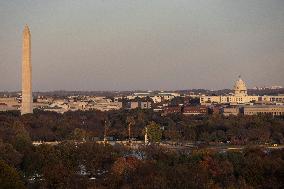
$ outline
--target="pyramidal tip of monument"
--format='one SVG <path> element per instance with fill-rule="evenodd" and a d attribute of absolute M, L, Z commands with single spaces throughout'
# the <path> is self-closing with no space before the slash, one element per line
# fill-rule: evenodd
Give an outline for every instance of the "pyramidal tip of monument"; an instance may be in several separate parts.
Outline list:
<path fill-rule="evenodd" d="M 24 31 L 29 31 L 29 26 L 26 24 L 25 23 Z"/>

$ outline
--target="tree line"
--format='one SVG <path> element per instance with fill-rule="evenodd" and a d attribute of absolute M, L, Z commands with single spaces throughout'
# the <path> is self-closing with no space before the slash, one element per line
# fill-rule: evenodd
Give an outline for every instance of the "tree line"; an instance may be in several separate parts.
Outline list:
<path fill-rule="evenodd" d="M 201 149 L 190 149 L 172 150 L 160 147 L 154 143 L 148 146 L 143 146 L 135 150 L 119 145 L 114 146 L 94 143 L 94 138 L 98 137 L 103 138 L 105 133 L 105 123 L 108 122 L 108 135 L 123 140 L 129 138 L 128 127 L 130 122 L 132 126 L 131 136 L 140 139 L 144 139 L 144 131 L 146 126 L 153 134 L 151 140 L 155 141 L 162 140 L 183 141 L 224 142 L 229 141 L 235 144 L 283 143 L 284 124 L 283 117 L 257 116 L 238 116 L 224 117 L 219 115 L 209 116 L 185 116 L 177 114 L 164 117 L 150 110 L 141 110 L 125 110 L 106 112 L 95 111 L 58 113 L 37 111 L 33 114 L 20 116 L 19 112 L 10 112 L 0 113 L 0 188 L 283 188 L 284 155 L 283 150 L 271 150 L 256 148 L 246 148 L 241 151 L 223 152 Z M 31 143 L 36 140 L 53 141 L 58 140 L 63 142 L 58 145 L 45 145 L 35 146 Z"/>
<path fill-rule="evenodd" d="M 247 144 L 256 144 L 275 143 L 282 144 L 284 141 L 284 117 L 260 116 L 231 116 L 225 117 L 221 115 L 208 115 L 186 116 L 179 114 L 175 114 L 162 116 L 158 113 L 151 110 L 145 110 L 138 109 L 134 110 L 119 110 L 107 112 L 93 111 L 81 111 L 69 112 L 62 114 L 51 112 L 35 111 L 35 113 L 22 116 L 17 112 L 12 112 L 0 113 L 0 118 L 1 130 L 4 130 L 11 125 L 17 125 L 24 128 L 31 138 L 32 141 L 57 141 L 70 140 L 82 137 L 89 141 L 102 140 L 105 135 L 112 137 L 116 140 L 127 140 L 129 137 L 129 119 L 132 118 L 131 129 L 131 137 L 140 140 L 144 140 L 145 128 L 153 123 L 159 126 L 161 130 L 161 140 L 165 141 L 192 142 L 200 141 L 206 143 L 216 143 Z M 6 133 L 2 131 L 2 136 Z"/>

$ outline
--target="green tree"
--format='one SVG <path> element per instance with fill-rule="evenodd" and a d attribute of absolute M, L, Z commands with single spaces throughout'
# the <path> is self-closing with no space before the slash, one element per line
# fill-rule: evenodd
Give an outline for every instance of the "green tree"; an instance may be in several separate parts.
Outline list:
<path fill-rule="evenodd" d="M 87 133 L 84 129 L 76 128 L 73 133 L 73 137 L 75 140 L 82 141 L 86 141 L 87 137 Z"/>
<path fill-rule="evenodd" d="M 20 189 L 25 188 L 25 187 L 17 171 L 13 168 L 6 164 L 4 161 L 0 160 L 0 188 L 3 189 Z"/>
<path fill-rule="evenodd" d="M 151 142 L 160 142 L 162 137 L 162 131 L 159 124 L 158 124 L 153 121 L 151 122 L 149 122 L 151 123 L 147 125 L 147 130 L 150 143 Z"/>
<path fill-rule="evenodd" d="M 126 121 L 128 124 L 128 133 L 129 140 L 130 142 L 132 136 L 132 132 L 131 129 L 132 131 L 132 126 L 136 125 L 135 124 L 135 120 L 133 116 L 128 116 L 126 120 Z"/>
<path fill-rule="evenodd" d="M 27 150 L 28 152 L 32 145 L 32 142 L 28 132 L 24 127 L 24 125 L 20 122 L 16 121 L 12 126 L 14 136 L 13 137 L 12 141 L 11 141 L 15 149 L 20 152 L 23 153 Z"/>
<path fill-rule="evenodd" d="M 71 185 L 72 173 L 63 163 L 59 162 L 45 167 L 43 173 L 45 180 L 45 184 L 47 188 L 62 189 L 67 188 L 71 188 L 70 183 Z"/>
<path fill-rule="evenodd" d="M 14 149 L 12 145 L 8 143 L 3 143 L 0 139 L 0 159 L 4 160 L 9 166 L 13 166 L 18 168 L 22 160 L 23 155 L 19 153 L 19 152 Z"/>
<path fill-rule="evenodd" d="M 113 162 L 114 157 L 115 153 L 113 153 L 113 148 L 110 144 L 105 146 L 101 144 L 98 144 L 94 142 L 87 142 L 78 145 L 77 152 L 80 163 L 86 167 L 86 171 L 95 175 L 97 174 L 97 170 L 101 170 L 106 168 L 110 166 Z"/>

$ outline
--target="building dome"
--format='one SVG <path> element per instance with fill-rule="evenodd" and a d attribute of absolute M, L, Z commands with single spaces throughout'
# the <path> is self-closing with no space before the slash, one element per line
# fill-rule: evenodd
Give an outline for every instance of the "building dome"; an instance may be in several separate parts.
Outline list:
<path fill-rule="evenodd" d="M 245 82 L 241 79 L 240 75 L 237 81 L 236 80 L 234 87 L 234 91 L 236 96 L 246 96 L 247 94 L 247 88 Z"/>

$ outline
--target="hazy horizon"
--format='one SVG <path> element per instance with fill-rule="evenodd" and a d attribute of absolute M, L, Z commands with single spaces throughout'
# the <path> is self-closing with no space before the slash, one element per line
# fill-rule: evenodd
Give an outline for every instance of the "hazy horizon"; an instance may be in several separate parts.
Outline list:
<path fill-rule="evenodd" d="M 217 89 L 232 89 L 234 83 L 240 73 L 248 88 L 261 86 L 284 85 L 284 1 L 280 0 L 217 0 L 213 1 L 207 0 L 198 1 L 188 0 L 173 1 L 169 0 L 143 1 L 126 0 L 122 1 L 112 0 L 89 0 L 83 1 L 57 0 L 42 1 L 24 0 L 0 1 L 0 20 L 1 24 L 0 39 L 0 91 L 21 91 L 21 72 L 22 32 L 25 24 L 29 25 L 31 31 L 32 41 L 33 91 L 54 91 L 59 90 L 74 91 L 112 91 L 147 90 Z"/>
<path fill-rule="evenodd" d="M 200 90 L 213 91 L 211 92 L 218 91 L 229 90 L 233 91 L 235 89 L 231 88 L 216 89 L 200 88 L 190 88 L 188 89 L 182 89 L 164 90 L 143 90 L 139 89 L 129 90 L 63 90 L 65 89 L 57 90 L 39 90 L 31 92 L 33 93 L 44 93 L 69 92 L 77 92 L 82 93 L 86 92 L 87 93 L 92 92 L 97 93 L 95 92 L 102 93 L 106 93 L 125 92 L 166 92 L 185 91 L 191 91 Z M 21 93 L 21 90 L 2 90 L 0 93 Z M 249 92 L 251 89 L 252 91 L 256 90 L 260 90 L 258 89 L 248 88 Z M 269 89 L 272 90 L 282 91 L 283 88 L 279 89 Z M 267 87 L 269 87 L 268 85 Z"/>

